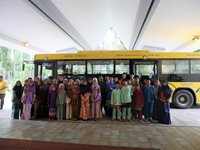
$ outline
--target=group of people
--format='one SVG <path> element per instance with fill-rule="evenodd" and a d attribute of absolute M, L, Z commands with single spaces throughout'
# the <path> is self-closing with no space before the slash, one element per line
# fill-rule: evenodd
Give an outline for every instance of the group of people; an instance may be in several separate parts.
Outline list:
<path fill-rule="evenodd" d="M 23 86 L 20 81 L 17 81 L 13 89 L 13 118 L 18 120 L 20 116 L 24 120 L 43 118 L 49 118 L 50 121 L 55 119 L 60 120 L 66 119 L 75 120 L 81 119 L 84 120 L 97 120 L 102 118 L 102 112 L 105 112 L 105 115 L 113 120 L 128 121 L 132 120 L 139 121 L 155 121 L 166 124 L 171 124 L 170 113 L 170 105 L 169 100 L 172 92 L 166 80 L 160 81 L 156 79 L 153 83 L 150 78 L 146 78 L 143 83 L 141 83 L 138 76 L 130 75 L 130 77 L 127 81 L 127 75 L 123 73 L 121 79 L 117 77 L 108 76 L 96 78 L 80 79 L 72 80 L 74 79 L 67 79 L 61 76 L 57 79 L 47 79 L 41 80 L 38 76 L 34 80 L 30 78 L 26 80 Z"/>

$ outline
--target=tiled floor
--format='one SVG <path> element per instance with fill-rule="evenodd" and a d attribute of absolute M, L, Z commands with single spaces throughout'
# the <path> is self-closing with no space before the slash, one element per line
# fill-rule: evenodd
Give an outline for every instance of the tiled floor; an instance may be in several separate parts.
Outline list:
<path fill-rule="evenodd" d="M 50 141 L 54 142 L 90 144 L 98 145 L 121 146 L 149 148 L 169 149 L 171 150 L 178 149 L 182 150 L 186 149 L 190 150 L 195 149 L 200 149 L 200 107 L 185 110 L 179 109 L 171 109 L 172 121 L 173 125 L 163 125 L 154 123 L 150 123 L 142 122 L 144 123 L 134 122 L 123 122 L 113 121 L 106 119 L 94 122 L 95 121 L 35 121 L 13 120 L 3 117 L 6 115 L 10 118 L 10 111 L 7 107 L 3 110 L 0 110 L 0 137 L 5 138 L 24 139 L 29 140 Z"/>
<path fill-rule="evenodd" d="M 147 148 L 173 149 L 200 149 L 200 127 L 169 126 L 162 125 L 158 124 L 151 124 L 128 122 L 114 122 L 108 121 L 90 122 L 86 122 L 78 121 L 80 122 L 64 121 L 60 122 L 56 121 L 26 121 L 18 120 L 0 119 L 0 137 L 5 138 L 23 139 L 32 140 L 40 140 L 47 141 L 64 142 L 87 144 L 118 146 L 138 147 Z"/>
<path fill-rule="evenodd" d="M 200 148 L 200 126 L 179 126 L 169 125 L 171 126 L 156 124 L 146 123 L 124 122 L 115 122 L 108 120 L 104 120 L 95 122 L 91 121 L 87 122 L 80 121 L 76 122 L 70 121 L 28 121 L 20 120 L 0 119 L 0 137 L 4 138 L 8 138 L 45 141 L 63 142 L 63 143 L 67 142 L 74 143 L 88 144 L 101 145 L 120 146 L 137 147 L 146 148 L 173 149 L 187 149 L 191 150 Z"/>

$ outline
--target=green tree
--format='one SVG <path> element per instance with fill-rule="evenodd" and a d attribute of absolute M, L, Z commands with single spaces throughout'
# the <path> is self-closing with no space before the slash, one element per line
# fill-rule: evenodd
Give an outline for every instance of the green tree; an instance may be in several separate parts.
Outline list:
<path fill-rule="evenodd" d="M 23 72 L 22 67 L 22 65 L 24 61 L 29 62 L 29 61 L 33 61 L 33 55 L 16 50 L 10 49 L 5 47 L 1 47 L 0 45 L 0 74 L 4 76 L 4 77 L 7 81 L 11 89 L 11 87 L 13 87 L 16 81 L 19 80 L 23 83 L 25 79 L 26 79 L 29 77 L 33 77 L 33 73 L 34 67 L 33 69 L 33 64 L 26 64 L 25 70 Z"/>

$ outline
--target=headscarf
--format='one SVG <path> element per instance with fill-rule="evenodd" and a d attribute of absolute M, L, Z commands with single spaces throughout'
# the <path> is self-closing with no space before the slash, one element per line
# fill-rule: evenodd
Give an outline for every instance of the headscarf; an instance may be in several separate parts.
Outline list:
<path fill-rule="evenodd" d="M 85 85 L 86 84 L 81 84 L 80 87 L 80 91 L 82 95 L 83 93 L 83 96 L 86 92 L 87 93 L 91 91 L 91 89 L 88 83 Z M 88 81 L 86 80 L 85 80 L 86 82 Z"/>
<path fill-rule="evenodd" d="M 92 87 L 92 88 L 96 88 L 99 87 L 98 80 L 97 78 L 93 78 Z M 95 81 L 96 81 L 96 82 L 95 83 Z"/>
<path fill-rule="evenodd" d="M 64 87 L 64 84 L 62 82 L 59 86 L 58 94 L 59 93 L 60 94 L 64 94 L 65 92 L 64 88 L 62 90 L 61 87 L 62 85 Z"/>

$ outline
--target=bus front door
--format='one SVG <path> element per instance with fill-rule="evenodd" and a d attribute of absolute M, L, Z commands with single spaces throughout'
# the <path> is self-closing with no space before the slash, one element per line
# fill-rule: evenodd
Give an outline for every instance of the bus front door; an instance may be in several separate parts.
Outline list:
<path fill-rule="evenodd" d="M 54 65 L 56 65 L 52 62 L 42 62 L 38 63 L 34 66 L 36 67 L 35 70 L 35 76 L 39 76 L 42 80 L 43 79 L 51 77 L 54 77 L 55 75 L 54 67 L 55 69 Z"/>
<path fill-rule="evenodd" d="M 152 79 L 156 79 L 158 78 L 158 74 L 157 67 L 158 69 L 157 64 L 157 62 L 152 61 L 150 62 L 136 62 L 134 63 L 135 69 L 134 67 L 135 71 L 135 74 L 139 76 L 140 78 L 147 77 L 147 76 L 151 78 Z"/>

